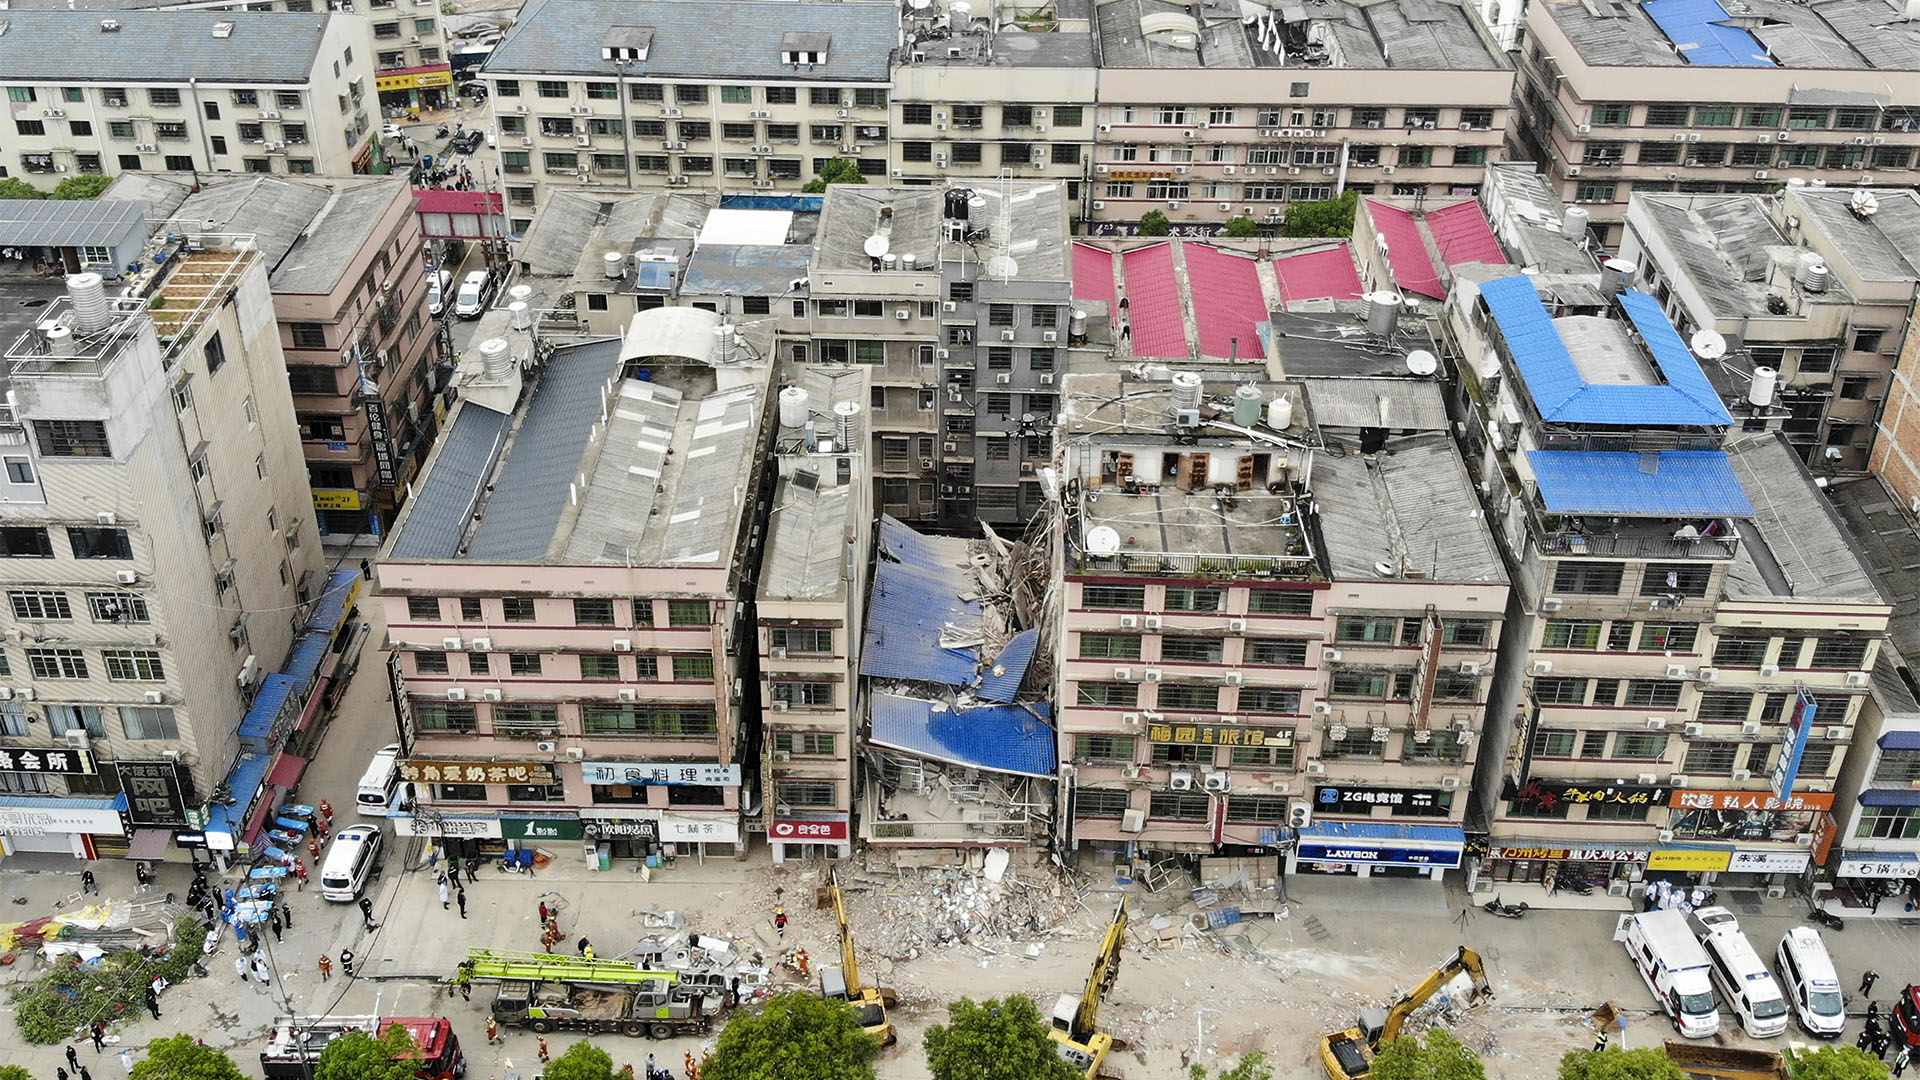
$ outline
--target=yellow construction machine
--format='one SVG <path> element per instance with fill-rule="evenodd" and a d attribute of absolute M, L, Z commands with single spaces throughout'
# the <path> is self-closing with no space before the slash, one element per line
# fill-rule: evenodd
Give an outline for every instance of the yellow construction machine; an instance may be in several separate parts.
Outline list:
<path fill-rule="evenodd" d="M 1050 1037 L 1058 1043 L 1057 1052 L 1089 1080 L 1096 1078 L 1115 1041 L 1111 1035 L 1099 1030 L 1098 1015 L 1100 1004 L 1117 979 L 1128 919 L 1123 901 L 1118 903 L 1081 995 L 1061 994 L 1054 1007 Z"/>
<path fill-rule="evenodd" d="M 1321 1041 L 1322 1062 L 1329 1080 L 1356 1080 L 1370 1072 L 1376 1050 L 1397 1040 L 1408 1016 L 1463 971 L 1471 977 L 1472 985 L 1464 1005 L 1470 1008 L 1492 998 L 1492 992 L 1479 955 L 1462 945 L 1455 954 L 1386 1010 L 1370 1009 L 1361 1013 L 1356 1027 L 1327 1034 Z"/>
<path fill-rule="evenodd" d="M 829 870 L 829 888 L 838 924 L 842 962 L 840 967 L 822 967 L 820 976 L 822 996 L 830 1000 L 846 1001 L 856 1009 L 860 1025 L 881 1045 L 891 1045 L 896 1039 L 895 1031 L 884 1010 L 897 1002 L 892 990 L 862 985 L 860 980 L 855 947 L 843 894 L 835 870 Z"/>

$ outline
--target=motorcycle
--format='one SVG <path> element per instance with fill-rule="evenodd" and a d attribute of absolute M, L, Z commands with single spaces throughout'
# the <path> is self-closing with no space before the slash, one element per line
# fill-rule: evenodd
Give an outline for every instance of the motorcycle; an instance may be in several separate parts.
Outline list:
<path fill-rule="evenodd" d="M 451 134 L 451 130 L 448 125 L 444 123 L 440 123 L 436 129 L 436 138 L 443 140 L 449 138 Z"/>
<path fill-rule="evenodd" d="M 1843 918 L 1818 906 L 1812 906 L 1808 916 L 1814 921 L 1830 929 L 1837 931 L 1844 930 L 1845 924 Z"/>
<path fill-rule="evenodd" d="M 1525 901 L 1512 905 L 1506 905 L 1498 895 L 1494 899 L 1482 905 L 1483 910 L 1501 917 L 1517 919 L 1524 917 L 1530 907 Z"/>

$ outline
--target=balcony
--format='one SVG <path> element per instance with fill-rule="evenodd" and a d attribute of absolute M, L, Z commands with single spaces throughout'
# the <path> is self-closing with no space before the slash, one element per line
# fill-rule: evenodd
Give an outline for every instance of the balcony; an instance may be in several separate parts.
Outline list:
<path fill-rule="evenodd" d="M 1732 520 L 1712 519 L 1704 524 L 1690 519 L 1564 518 L 1546 514 L 1535 532 L 1540 553 L 1550 557 L 1585 557 L 1671 561 L 1696 559 L 1719 560 L 1733 559 L 1739 548 L 1740 535 Z"/>
<path fill-rule="evenodd" d="M 1183 491 L 1170 487 L 1095 490 L 1073 512 L 1068 531 L 1068 561 L 1071 572 L 1089 574 L 1137 574 L 1151 576 L 1188 576 L 1215 579 L 1307 579 L 1317 575 L 1317 561 L 1292 495 L 1243 492 L 1222 496 L 1211 489 Z"/>

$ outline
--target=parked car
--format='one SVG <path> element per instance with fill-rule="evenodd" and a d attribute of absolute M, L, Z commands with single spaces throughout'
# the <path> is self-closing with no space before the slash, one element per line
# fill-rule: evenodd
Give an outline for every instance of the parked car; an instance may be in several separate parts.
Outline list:
<path fill-rule="evenodd" d="M 428 272 L 428 288 L 427 299 L 430 314 L 437 317 L 443 312 L 448 292 L 451 286 L 451 273 L 444 269 L 430 268 Z"/>
<path fill-rule="evenodd" d="M 477 319 L 483 314 L 492 289 L 491 275 L 485 270 L 476 270 L 469 273 L 463 280 L 456 298 L 454 312 L 456 316 L 464 320 Z"/>
<path fill-rule="evenodd" d="M 478 148 L 483 138 L 483 133 L 477 129 L 463 129 L 453 137 L 450 148 L 453 153 L 466 154 L 471 154 Z"/>

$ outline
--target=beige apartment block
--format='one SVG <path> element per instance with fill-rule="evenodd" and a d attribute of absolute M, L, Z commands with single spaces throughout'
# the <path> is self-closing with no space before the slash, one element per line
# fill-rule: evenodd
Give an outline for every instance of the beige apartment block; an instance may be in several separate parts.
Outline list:
<path fill-rule="evenodd" d="M 8 600 L 0 664 L 0 748 L 10 754 L 83 751 L 84 767 L 60 775 L 0 771 L 6 792 L 52 797 L 45 830 L 5 838 L 6 851 L 58 851 L 87 859 L 128 849 L 120 823 L 89 825 L 101 803 L 118 801 L 133 829 L 185 830 L 242 751 L 238 726 L 261 676 L 285 658 L 301 619 L 292 613 L 320 595 L 320 548 L 304 478 L 264 263 L 251 237 L 210 236 L 190 249 L 169 245 L 166 261 L 126 280 L 127 294 L 108 298 L 95 275 L 77 275 L 21 335 L 7 342 L 6 480 L 0 488 L 0 531 L 8 557 L 0 565 Z"/>
<path fill-rule="evenodd" d="M 1146 212 L 1158 209 L 1176 223 L 1210 224 L 1242 215 L 1277 224 L 1289 203 L 1330 199 L 1345 191 L 1409 197 L 1476 193 L 1486 164 L 1501 159 L 1515 72 L 1470 6 L 1446 0 L 1385 0 L 1312 6 L 1298 20 L 1273 11 L 1245 23 L 1238 10 L 1193 9 L 1161 0 L 1109 0 L 1094 11 L 1100 69 L 1094 171 L 1082 212 L 1095 231 L 1125 231 Z"/>
<path fill-rule="evenodd" d="M 67 174 L 118 174 L 143 170 L 267 173 L 353 173 L 367 170 L 373 151 L 370 136 L 377 114 L 364 19 L 341 13 L 305 14 L 139 10 L 104 13 L 69 11 L 14 11 L 0 40 L 0 81 L 7 89 L 11 126 L 0 168 L 47 188 Z"/>
<path fill-rule="evenodd" d="M 899 15 L 895 5 L 803 2 L 771 6 L 751 0 L 651 0 L 639 4 L 595 0 L 556 0 L 529 10 L 488 58 L 479 77 L 488 83 L 509 203 L 525 190 L 534 206 L 553 187 L 681 190 L 721 194 L 796 193 L 828 160 L 851 158 L 865 176 L 885 177 L 889 151 L 889 57 L 898 40 Z"/>
<path fill-rule="evenodd" d="M 1747 0 L 1736 15 L 1697 23 L 1680 8 L 1658 16 L 1645 4 L 1540 0 L 1527 10 L 1518 97 L 1525 119 L 1514 128 L 1518 153 L 1543 163 L 1563 200 L 1589 210 L 1596 239 L 1608 247 L 1618 244 L 1631 195 L 1674 192 L 1693 194 L 1767 193 L 1793 178 L 1839 185 L 1906 183 L 1920 142 L 1920 31 L 1903 4 L 1882 0 L 1819 0 L 1811 3 Z"/>

